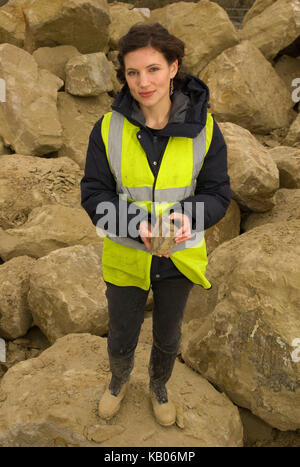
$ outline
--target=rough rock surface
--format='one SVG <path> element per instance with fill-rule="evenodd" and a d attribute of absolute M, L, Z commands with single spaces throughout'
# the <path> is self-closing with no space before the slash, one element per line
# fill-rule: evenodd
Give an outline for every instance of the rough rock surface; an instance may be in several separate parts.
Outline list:
<path fill-rule="evenodd" d="M 211 255 L 207 270 L 207 276 L 213 287 L 210 297 L 202 293 L 200 317 L 192 320 L 184 327 L 182 343 L 182 356 L 185 362 L 224 391 L 234 403 L 246 408 L 272 426 L 281 430 L 295 430 L 300 428 L 300 388 L 299 343 L 300 327 L 298 316 L 300 289 L 300 254 L 299 237 L 300 219 L 287 222 L 263 225 L 247 232 L 215 249 Z"/>
<path fill-rule="evenodd" d="M 14 339 L 24 335 L 33 323 L 27 300 L 27 296 L 29 288 L 29 279 L 30 271 L 35 263 L 35 259 L 24 256 L 9 260 L 0 266 L 0 337 L 6 339 Z"/>
<path fill-rule="evenodd" d="M 272 209 L 266 212 L 262 213 L 251 213 L 244 219 L 242 223 L 242 227 L 243 231 L 247 231 L 254 228 L 264 224 L 278 222 L 284 222 L 293 220 L 300 219 L 300 189 L 290 189 L 282 188 L 277 191 L 274 197 L 274 201 L 275 205 Z"/>
<path fill-rule="evenodd" d="M 35 43 L 35 49 L 44 46 L 71 45 L 75 46 L 81 53 L 90 53 L 102 51 L 107 47 L 108 41 L 108 29 L 110 21 L 109 14 L 109 9 L 106 0 L 51 0 L 51 3 L 47 0 L 31 0 L 24 10 L 25 17 L 29 27 Z"/>
<path fill-rule="evenodd" d="M 150 22 L 158 22 L 168 29 L 170 33 L 175 35 L 181 39 L 186 45 L 185 56 L 183 60 L 184 67 L 192 74 L 197 74 L 212 60 L 220 54 L 223 50 L 238 44 L 238 35 L 226 12 L 216 3 L 205 0 L 201 0 L 196 3 L 180 2 L 171 4 L 151 11 Z"/>
<path fill-rule="evenodd" d="M 150 239 L 150 246 L 151 244 L 150 252 L 151 254 L 160 255 L 171 254 L 172 249 L 175 245 L 175 236 L 176 230 L 173 222 L 170 222 L 169 216 L 161 215 L 157 220 L 152 230 L 152 235 Z"/>
<path fill-rule="evenodd" d="M 6 81 L 6 101 L 0 105 L 0 134 L 9 145 L 17 152 L 32 155 L 43 155 L 58 150 L 62 143 L 62 129 L 58 117 L 56 103 L 58 90 L 64 83 L 56 76 L 44 69 L 40 69 L 32 56 L 27 52 L 11 44 L 0 44 L 0 77 Z"/>
<path fill-rule="evenodd" d="M 111 22 L 109 26 L 109 43 L 111 49 L 117 49 L 119 39 L 128 32 L 131 26 L 137 23 L 141 23 L 145 21 L 145 16 L 140 12 L 133 9 L 134 5 L 122 2 L 115 2 L 111 4 L 110 3 L 109 7 Z"/>
<path fill-rule="evenodd" d="M 74 56 L 68 61 L 65 68 L 66 76 L 65 90 L 72 95 L 83 96 L 89 97 L 90 96 L 96 96 L 113 90 L 112 75 L 113 68 L 110 65 L 104 53 L 101 52 L 97 53 Z"/>
<path fill-rule="evenodd" d="M 2 379 L 0 389 L 0 446 L 82 446 L 99 446 L 106 447 L 129 446 L 133 447 L 154 446 L 176 446 L 180 447 L 197 446 L 242 446 L 242 426 L 238 410 L 225 395 L 220 393 L 203 378 L 179 362 L 175 363 L 174 372 L 169 385 L 176 403 L 179 422 L 184 428 L 173 426 L 167 429 L 157 424 L 153 415 L 147 386 L 148 375 L 147 364 L 150 353 L 150 346 L 142 343 L 136 351 L 135 367 L 132 374 L 128 390 L 119 413 L 112 420 L 107 422 L 99 418 L 97 411 L 98 402 L 105 389 L 108 373 L 108 363 L 106 353 L 106 339 L 86 334 L 70 334 L 59 339 L 38 357 L 17 364 L 8 370 Z"/>
<path fill-rule="evenodd" d="M 66 156 L 73 160 L 83 169 L 85 165 L 86 153 L 90 134 L 96 121 L 106 112 L 111 110 L 110 106 L 113 99 L 106 93 L 94 97 L 84 98 L 76 96 L 72 96 L 64 91 L 58 94 L 58 102 L 57 102 L 59 117 L 63 130 L 63 143 L 61 148 L 58 152 L 59 157 Z"/>
<path fill-rule="evenodd" d="M 0 187 L 0 226 L 4 229 L 13 228 L 24 224 L 33 208 L 51 203 L 71 207 L 80 207 L 80 188 L 79 184 L 83 174 L 78 165 L 73 161 L 66 157 L 48 159 L 44 158 L 15 154 L 1 156 Z"/>
<path fill-rule="evenodd" d="M 25 4 L 28 0 L 10 0 L 7 4 L 1 7 L 0 12 L 0 43 L 9 43 L 21 48 L 24 47 L 26 40 L 26 26 L 22 9 Z"/>
<path fill-rule="evenodd" d="M 240 226 L 241 218 L 239 206 L 235 200 L 232 198 L 229 206 L 224 217 L 216 224 L 205 231 L 205 239 L 208 256 L 217 246 L 226 241 L 230 240 L 240 234 Z"/>
<path fill-rule="evenodd" d="M 67 248 L 61 248 L 38 260 L 31 271 L 28 298 L 29 307 L 35 323 L 52 344 L 56 339 L 72 332 L 90 332 L 97 335 L 105 335 L 108 331 L 108 322 L 107 303 L 105 295 L 106 286 L 102 277 L 101 257 L 102 251 L 102 242 L 100 241 L 84 246 L 77 245 Z"/>
<path fill-rule="evenodd" d="M 38 64 L 40 68 L 44 68 L 60 78 L 61 80 L 65 81 L 66 78 L 65 67 L 67 63 L 72 57 L 80 55 L 80 52 L 74 46 L 62 45 L 55 47 L 42 47 L 34 51 L 32 55 Z"/>
<path fill-rule="evenodd" d="M 249 41 L 245 40 L 236 46 L 226 49 L 203 70 L 199 76 L 209 87 L 211 95 L 211 110 L 217 119 L 224 122 L 231 121 L 253 132 L 265 134 L 277 128 L 288 127 L 295 116 L 292 109 L 294 105 L 290 93 L 272 66 L 258 49 Z"/>
<path fill-rule="evenodd" d="M 300 188 L 300 148 L 292 148 L 288 146 L 279 146 L 270 150 L 271 155 L 276 164 L 279 171 L 280 183 L 280 187 L 289 188 Z"/>
<path fill-rule="evenodd" d="M 267 59 L 272 59 L 283 49 L 293 42 L 300 35 L 299 4 L 298 0 L 278 0 L 266 8 L 259 14 L 246 21 L 243 27 L 239 32 L 242 40 L 249 39 L 254 45 L 260 49 Z"/>
<path fill-rule="evenodd" d="M 284 144 L 300 147 L 300 114 L 299 112 L 297 116 L 295 119 L 292 123 L 290 127 L 286 137 L 284 141 Z"/>
<path fill-rule="evenodd" d="M 249 131 L 233 123 L 220 123 L 220 128 L 224 136 L 227 145 L 228 153 L 228 170 L 230 178 L 232 196 L 241 207 L 254 211 L 261 212 L 271 209 L 274 205 L 273 197 L 276 191 L 279 187 L 279 172 L 275 163 L 268 151 Z"/>
<path fill-rule="evenodd" d="M 6 261 L 14 257 L 22 255 L 26 255 L 38 258 L 47 254 L 56 249 L 78 244 L 85 245 L 91 242 L 99 240 L 96 230 L 87 213 L 81 208 L 73 208 L 56 205 L 45 205 L 33 209 L 30 213 L 27 220 L 22 226 L 12 229 L 4 230 L 0 228 L 0 257 Z"/>

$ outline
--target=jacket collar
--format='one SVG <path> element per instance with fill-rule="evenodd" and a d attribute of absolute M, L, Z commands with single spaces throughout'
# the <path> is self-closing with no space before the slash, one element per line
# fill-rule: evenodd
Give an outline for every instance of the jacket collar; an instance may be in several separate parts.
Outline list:
<path fill-rule="evenodd" d="M 172 102 L 172 106 L 169 121 L 165 128 L 156 131 L 157 134 L 163 136 L 181 136 L 193 138 L 197 136 L 204 127 L 206 123 L 207 111 L 209 96 L 209 90 L 206 84 L 201 80 L 191 75 L 187 75 L 185 86 L 181 89 L 175 89 L 171 98 Z M 122 114 L 132 123 L 140 127 L 145 127 L 145 118 L 136 100 L 131 96 L 127 82 L 116 96 L 112 105 L 112 109 Z"/>

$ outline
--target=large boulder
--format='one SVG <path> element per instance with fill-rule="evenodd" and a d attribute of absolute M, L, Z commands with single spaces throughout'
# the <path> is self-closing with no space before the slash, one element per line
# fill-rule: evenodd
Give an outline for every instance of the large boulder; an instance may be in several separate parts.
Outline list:
<path fill-rule="evenodd" d="M 28 0 L 11 0 L 0 8 L 0 43 L 9 43 L 21 48 L 24 47 L 26 40 L 26 24 L 24 19 L 23 8 Z"/>
<path fill-rule="evenodd" d="M 299 236 L 300 220 L 263 225 L 241 235 L 215 249 L 211 255 L 207 270 L 207 276 L 213 286 L 210 298 L 204 290 L 199 300 L 200 318 L 192 319 L 184 328 L 182 343 L 182 357 L 185 362 L 224 392 L 235 404 L 246 408 L 272 426 L 280 430 L 296 430 L 300 428 L 300 381 L 299 348 L 300 324 L 298 319 L 300 286 L 300 253 Z"/>
<path fill-rule="evenodd" d="M 108 92 L 113 90 L 113 84 L 112 80 L 113 68 L 103 52 L 96 53 L 76 56 L 74 56 L 68 61 L 65 68 L 66 76 L 65 90 L 72 95 L 81 96 L 97 96 L 103 93 Z"/>
<path fill-rule="evenodd" d="M 287 55 L 283 55 L 275 62 L 274 68 L 277 73 L 280 77 L 285 83 L 291 95 L 295 88 L 292 84 L 296 78 L 297 82 L 300 77 L 300 59 L 295 58 Z"/>
<path fill-rule="evenodd" d="M 4 229 L 13 228 L 22 225 L 27 219 L 30 212 L 33 208 L 47 204 L 58 204 L 71 207 L 80 207 L 81 194 L 80 193 L 80 181 L 83 175 L 82 171 L 77 164 L 67 157 L 55 158 L 44 158 L 15 154 L 1 156 L 0 187 L 0 227 Z"/>
<path fill-rule="evenodd" d="M 247 130 L 233 123 L 219 123 L 220 128 L 224 136 L 227 145 L 228 153 L 228 171 L 230 176 L 232 196 L 243 209 L 261 212 L 271 209 L 274 205 L 273 197 L 276 191 L 279 187 L 279 172 L 275 163 L 268 150 Z"/>
<path fill-rule="evenodd" d="M 146 344 L 139 344 L 136 354 L 135 365 L 129 384 L 129 388 L 119 412 L 111 422 L 100 419 L 97 413 L 98 402 L 105 389 L 108 375 L 108 363 L 106 345 L 106 339 L 86 333 L 70 334 L 59 339 L 36 358 L 18 363 L 8 370 L 2 379 L 0 389 L 0 445 L 5 446 L 34 446 L 53 447 L 57 446 L 102 447 L 145 447 L 149 446 L 164 447 L 238 447 L 242 446 L 243 430 L 238 410 L 225 395 L 220 393 L 202 377 L 180 362 L 176 362 L 173 374 L 170 381 L 173 397 L 177 404 L 178 422 L 183 429 L 173 426 L 167 429 L 157 424 L 153 416 L 148 389 L 148 376 L 147 363 L 149 359 L 151 347 Z"/>
<path fill-rule="evenodd" d="M 14 258 L 0 266 L 0 338 L 13 339 L 25 335 L 33 322 L 27 300 L 27 296 L 29 288 L 29 278 L 30 272 L 36 260 L 26 256 Z"/>
<path fill-rule="evenodd" d="M 118 45 L 119 39 L 129 31 L 130 27 L 137 23 L 141 23 L 145 21 L 145 16 L 139 11 L 133 10 L 134 6 L 127 3 L 121 2 L 115 2 L 109 5 L 109 7 L 111 22 L 109 26 L 109 40 L 110 48 L 117 49 Z"/>
<path fill-rule="evenodd" d="M 290 221 L 296 219 L 300 219 L 300 189 L 292 189 L 280 188 L 276 193 L 274 197 L 274 201 L 275 205 L 271 210 L 262 213 L 254 212 L 251 213 L 243 219 L 242 224 L 242 230 L 247 231 L 259 226 L 269 223 L 274 223 Z"/>
<path fill-rule="evenodd" d="M 34 51 L 32 55 L 38 64 L 40 68 L 44 68 L 60 78 L 61 80 L 65 81 L 66 77 L 65 67 L 67 63 L 72 57 L 80 55 L 80 52 L 74 46 L 66 45 L 60 45 L 62 46 L 50 47 L 41 47 Z"/>
<path fill-rule="evenodd" d="M 292 109 L 294 105 L 290 93 L 272 66 L 258 49 L 249 41 L 243 41 L 238 45 L 224 51 L 216 58 L 198 75 L 208 86 L 210 91 L 212 111 L 218 120 L 233 122 L 255 133 L 267 133 L 276 128 L 288 127 L 294 117 Z"/>
<path fill-rule="evenodd" d="M 98 96 L 82 98 L 83 97 L 73 96 L 65 92 L 58 93 L 58 111 L 63 130 L 63 143 L 61 148 L 58 152 L 59 157 L 68 157 L 74 160 L 83 170 L 85 166 L 86 155 L 90 134 L 96 121 L 105 113 L 111 111 L 111 104 L 113 100 L 106 92 Z"/>
<path fill-rule="evenodd" d="M 37 260 L 31 271 L 28 298 L 29 307 L 35 323 L 52 344 L 56 339 L 72 332 L 89 332 L 100 336 L 108 333 L 108 320 L 107 305 L 105 293 L 106 286 L 102 277 L 101 257 L 102 253 L 102 243 L 99 241 L 85 246 L 77 245 L 71 247 L 58 249 Z"/>
<path fill-rule="evenodd" d="M 58 77 L 44 69 L 40 69 L 32 56 L 27 52 L 11 44 L 0 44 L 0 77 L 6 81 L 6 101 L 0 105 L 0 134 L 9 145 L 17 152 L 32 155 L 43 155 L 58 150 L 62 144 L 62 129 L 58 117 L 56 103 L 58 90 L 63 83 Z"/>
<path fill-rule="evenodd" d="M 150 22 L 158 22 L 168 29 L 170 33 L 175 35 L 183 41 L 186 45 L 185 56 L 183 62 L 184 69 L 192 74 L 197 74 L 212 60 L 220 54 L 224 50 L 237 44 L 238 40 L 237 32 L 230 20 L 226 12 L 220 6 L 213 2 L 206 0 L 201 0 L 196 3 L 180 2 L 168 5 L 151 11 Z"/>
<path fill-rule="evenodd" d="M 278 0 L 255 0 L 253 4 L 249 10 L 246 13 L 243 19 L 243 25 L 245 25 L 247 21 L 248 21 L 255 16 L 259 15 L 260 14 L 267 8 L 276 2 Z"/>
<path fill-rule="evenodd" d="M 292 123 L 286 136 L 284 143 L 285 144 L 292 146 L 300 147 L 300 114 L 299 112 L 297 116 L 295 119 Z M 299 95 L 299 90 L 298 93 Z"/>
<path fill-rule="evenodd" d="M 287 188 L 300 188 L 300 148 L 295 148 L 288 146 L 278 146 L 269 150 L 272 157 L 276 164 L 279 171 L 280 183 L 280 187 Z"/>
<path fill-rule="evenodd" d="M 106 0 L 51 0 L 50 4 L 48 0 L 31 0 L 25 8 L 24 13 L 28 26 L 33 37 L 35 49 L 44 46 L 71 45 L 75 46 L 81 53 L 89 53 L 102 51 L 106 50 L 108 43 L 108 28 L 110 23 L 109 10 Z"/>
<path fill-rule="evenodd" d="M 299 8 L 298 2 L 294 0 L 278 0 L 266 8 L 259 14 L 254 16 L 246 21 L 239 32 L 242 40 L 246 39 L 250 41 L 263 53 L 267 59 L 273 59 L 278 53 L 296 40 L 300 33 Z"/>
<path fill-rule="evenodd" d="M 96 229 L 90 220 L 89 216 L 83 208 L 73 208 L 55 204 L 51 205 L 45 205 L 32 209 L 27 220 L 22 226 L 11 229 L 4 230 L 0 228 L 0 257 L 6 261 L 14 257 L 26 255 L 38 258 L 46 255 L 56 249 L 78 244 L 85 245 L 91 242 L 99 240 Z"/>
<path fill-rule="evenodd" d="M 207 251 L 208 256 L 217 246 L 226 241 L 230 240 L 240 234 L 240 226 L 241 216 L 239 207 L 237 202 L 232 198 L 225 215 L 219 222 L 205 231 L 205 239 Z"/>

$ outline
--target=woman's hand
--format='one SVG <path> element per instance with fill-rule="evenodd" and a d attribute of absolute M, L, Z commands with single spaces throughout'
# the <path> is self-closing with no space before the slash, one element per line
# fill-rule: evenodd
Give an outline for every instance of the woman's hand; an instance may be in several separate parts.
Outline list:
<path fill-rule="evenodd" d="M 191 225 L 190 218 L 186 215 L 182 213 L 176 212 L 174 212 L 169 215 L 169 219 L 175 220 L 179 220 L 181 224 L 181 227 L 179 227 L 175 234 L 175 240 L 176 244 L 183 242 L 187 240 L 191 239 L 192 235 L 191 234 Z"/>

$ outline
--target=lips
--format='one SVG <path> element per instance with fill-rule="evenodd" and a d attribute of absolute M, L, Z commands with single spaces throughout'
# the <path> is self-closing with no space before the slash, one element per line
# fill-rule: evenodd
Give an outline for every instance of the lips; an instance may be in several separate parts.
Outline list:
<path fill-rule="evenodd" d="M 155 91 L 150 91 L 152 92 L 139 93 L 141 97 L 148 97 L 152 96 Z"/>

